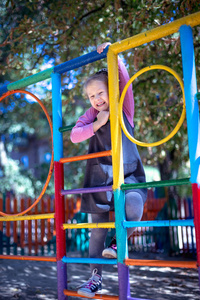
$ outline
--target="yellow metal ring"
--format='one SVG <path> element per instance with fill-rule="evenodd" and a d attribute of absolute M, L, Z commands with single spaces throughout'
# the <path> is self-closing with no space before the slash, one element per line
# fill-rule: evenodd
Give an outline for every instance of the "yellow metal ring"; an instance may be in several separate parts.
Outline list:
<path fill-rule="evenodd" d="M 119 116 L 120 122 L 122 129 L 127 137 L 134 143 L 140 146 L 147 147 L 152 147 L 160 145 L 166 142 L 174 136 L 180 128 L 184 120 L 186 115 L 185 100 L 184 87 L 183 82 L 179 75 L 172 69 L 166 66 L 162 65 L 151 65 L 153 66 L 146 67 L 137 72 L 135 75 L 133 75 L 127 83 L 123 91 L 120 99 L 119 108 Z M 176 126 L 173 130 L 168 136 L 161 140 L 156 142 L 151 143 L 147 143 L 143 142 L 137 140 L 131 136 L 126 128 L 124 121 L 123 114 L 123 104 L 126 93 L 129 86 L 137 77 L 146 72 L 155 69 L 161 69 L 167 71 L 173 75 L 176 78 L 180 85 L 182 90 L 183 96 L 183 108 L 181 116 Z"/>

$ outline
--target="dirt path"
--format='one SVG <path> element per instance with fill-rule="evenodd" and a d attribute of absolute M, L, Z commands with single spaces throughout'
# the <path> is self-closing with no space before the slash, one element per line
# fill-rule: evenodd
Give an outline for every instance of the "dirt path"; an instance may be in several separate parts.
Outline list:
<path fill-rule="evenodd" d="M 46 262 L 0 260 L 0 299 L 3 300 L 13 299 L 26 300 L 37 300 L 41 299 L 50 300 L 57 300 L 57 288 L 56 263 Z M 200 299 L 198 276 L 197 269 L 173 268 L 162 268 L 130 266 L 130 274 L 131 296 L 137 298 L 157 300 L 193 300 Z M 90 277 L 89 268 L 87 264 L 68 264 L 68 288 L 74 290 L 80 284 Z M 106 265 L 104 268 L 103 279 L 103 292 L 109 294 L 118 295 L 118 280 L 117 267 L 115 266 Z M 68 297 L 71 300 L 79 300 L 82 298 Z M 148 257 L 141 256 L 140 258 L 146 258 Z"/>

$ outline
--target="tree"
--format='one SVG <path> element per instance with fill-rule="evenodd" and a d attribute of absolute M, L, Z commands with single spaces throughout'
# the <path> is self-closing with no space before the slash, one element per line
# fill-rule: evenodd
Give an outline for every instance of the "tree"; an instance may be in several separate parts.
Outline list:
<path fill-rule="evenodd" d="M 0 25 L 0 48 L 1 54 L 0 77 L 2 82 L 8 81 L 14 81 L 38 72 L 46 66 L 59 64 L 94 50 L 97 45 L 105 41 L 116 42 L 198 11 L 200 7 L 199 1 L 191 0 L 174 1 L 164 0 L 145 1 L 127 0 L 116 0 L 110 1 L 98 0 L 94 1 L 32 0 L 23 0 L 19 1 L 3 0 L 0 9 L 1 16 Z M 161 71 L 153 71 L 143 75 L 133 84 L 135 99 L 136 110 L 135 119 L 135 134 L 137 139 L 148 142 L 159 140 L 169 133 L 175 126 L 180 116 L 182 107 L 181 92 L 174 77 Z M 179 35 L 178 33 L 122 53 L 129 72 L 132 75 L 141 68 L 154 64 L 163 64 L 175 69 L 182 77 L 182 67 Z M 161 146 L 147 149 L 139 148 L 145 164 L 159 166 L 163 180 L 178 176 L 180 172 L 185 171 L 185 165 L 188 158 L 188 152 L 186 130 L 186 121 L 173 139 Z M 62 78 L 63 82 L 63 116 L 64 124 L 72 124 L 88 105 L 87 101 L 83 100 L 82 91 L 82 84 L 88 75 L 94 72 L 99 68 L 106 65 L 106 60 L 66 73 Z M 86 143 L 79 146 L 71 144 L 65 135 L 65 155 L 73 155 L 86 151 Z M 200 72 L 198 26 L 193 29 L 197 71 L 197 79 Z M 35 90 L 42 89 L 42 94 L 45 102 L 50 112 L 51 104 L 51 91 L 44 84 L 35 85 Z M 80 170 L 77 182 L 81 177 L 82 172 Z M 71 173 L 75 174 L 77 167 Z"/>

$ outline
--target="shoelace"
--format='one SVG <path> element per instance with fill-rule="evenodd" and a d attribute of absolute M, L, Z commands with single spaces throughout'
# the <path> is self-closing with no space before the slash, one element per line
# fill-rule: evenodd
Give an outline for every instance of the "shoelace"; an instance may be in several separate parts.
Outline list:
<path fill-rule="evenodd" d="M 84 286 L 86 288 L 88 288 L 92 287 L 92 288 L 99 284 L 99 281 L 95 281 L 94 278 L 94 277 L 97 273 L 97 269 L 94 269 L 92 273 L 92 277 L 85 283 L 79 286 L 78 288 L 80 288 Z"/>

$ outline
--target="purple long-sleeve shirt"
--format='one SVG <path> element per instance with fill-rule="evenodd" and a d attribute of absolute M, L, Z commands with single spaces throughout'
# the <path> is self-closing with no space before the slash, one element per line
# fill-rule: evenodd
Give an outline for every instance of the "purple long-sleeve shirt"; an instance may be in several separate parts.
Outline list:
<path fill-rule="evenodd" d="M 70 138 L 73 143 L 78 143 L 90 138 L 95 134 L 93 130 L 93 123 L 99 112 L 100 111 L 98 111 L 92 107 L 90 107 L 78 120 L 73 128 L 71 132 Z M 134 113 L 134 100 L 133 95 L 132 86 L 130 85 L 126 93 L 124 100 L 123 106 L 123 110 L 131 126 L 134 127 L 133 121 Z M 129 79 L 129 75 L 126 68 L 121 59 L 118 59 L 119 82 L 119 87 L 120 95 L 121 95 L 124 88 Z M 111 99 L 108 100 L 111 101 Z"/>

